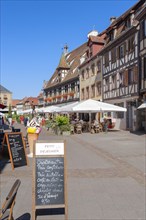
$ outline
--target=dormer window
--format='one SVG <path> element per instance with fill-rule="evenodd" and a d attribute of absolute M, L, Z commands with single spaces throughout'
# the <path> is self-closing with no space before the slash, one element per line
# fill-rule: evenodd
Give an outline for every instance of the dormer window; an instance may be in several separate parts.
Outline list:
<path fill-rule="evenodd" d="M 106 68 L 109 64 L 109 53 L 106 53 L 104 57 L 105 61 L 105 66 Z"/>
<path fill-rule="evenodd" d="M 113 41 L 114 39 L 114 31 L 115 30 L 111 31 L 109 35 L 110 41 Z"/>
<path fill-rule="evenodd" d="M 127 18 L 127 19 L 125 23 L 125 25 L 128 29 L 129 28 L 131 27 L 131 17 Z"/>

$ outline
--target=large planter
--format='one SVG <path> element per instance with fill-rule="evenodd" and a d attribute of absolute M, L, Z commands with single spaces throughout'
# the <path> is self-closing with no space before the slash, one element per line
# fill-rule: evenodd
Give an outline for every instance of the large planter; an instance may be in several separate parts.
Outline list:
<path fill-rule="evenodd" d="M 33 147 L 34 141 L 38 139 L 39 134 L 37 133 L 33 133 L 35 134 L 28 133 L 28 139 L 30 154 L 34 155 L 33 154 Z"/>
<path fill-rule="evenodd" d="M 71 134 L 71 132 L 69 131 L 64 131 L 63 130 L 62 135 L 67 136 Z"/>
<path fill-rule="evenodd" d="M 57 135 L 61 135 L 61 131 L 59 127 L 57 125 L 54 129 L 54 133 Z"/>

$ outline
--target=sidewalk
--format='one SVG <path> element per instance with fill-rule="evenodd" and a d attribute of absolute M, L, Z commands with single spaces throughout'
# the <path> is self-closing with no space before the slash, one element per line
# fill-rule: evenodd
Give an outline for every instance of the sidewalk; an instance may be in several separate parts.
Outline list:
<path fill-rule="evenodd" d="M 49 133 L 47 130 L 43 129 L 39 137 L 40 140 L 59 140 L 65 139 L 67 144 L 67 181 L 68 203 L 68 219 L 71 220 L 128 220 L 146 220 L 145 208 L 146 206 L 146 167 L 145 169 L 146 161 L 146 134 L 140 134 L 137 135 L 126 131 L 113 131 L 106 133 L 92 134 L 88 133 L 78 134 L 67 136 L 57 136 Z M 18 178 L 22 181 L 17 196 L 16 203 L 14 209 L 14 214 L 15 220 L 30 220 L 32 213 L 32 158 L 28 158 L 29 162 L 29 166 L 20 167 L 13 170 L 9 161 L 1 172 L 1 202 L 3 202 L 14 181 Z M 50 216 L 38 216 L 37 220 L 47 220 L 51 219 L 59 220 L 64 219 L 64 215 L 54 215 Z M 26 130 L 23 125 L 16 124 L 15 127 L 20 129 L 26 136 Z M 30 148 L 26 148 L 28 154 Z"/>

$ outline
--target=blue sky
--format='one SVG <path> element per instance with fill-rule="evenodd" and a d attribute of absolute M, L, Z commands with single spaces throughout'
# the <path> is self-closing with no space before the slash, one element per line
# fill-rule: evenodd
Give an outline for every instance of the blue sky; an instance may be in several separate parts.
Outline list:
<path fill-rule="evenodd" d="M 20 99 L 31 96 L 35 97 L 38 96 L 42 88 L 44 80 L 49 80 L 58 65 L 62 51 L 63 46 L 67 43 L 69 48 L 69 52 L 76 48 L 87 41 L 87 35 L 91 30 L 96 29 L 99 33 L 106 29 L 110 24 L 110 17 L 114 16 L 118 17 L 122 14 L 137 2 L 137 0 L 114 0 L 76 1 L 51 1 L 47 0 L 43 1 L 19 0 L 16 1 L 12 0 L 1 0 L 1 61 L 0 84 L 12 92 L 12 99 Z"/>

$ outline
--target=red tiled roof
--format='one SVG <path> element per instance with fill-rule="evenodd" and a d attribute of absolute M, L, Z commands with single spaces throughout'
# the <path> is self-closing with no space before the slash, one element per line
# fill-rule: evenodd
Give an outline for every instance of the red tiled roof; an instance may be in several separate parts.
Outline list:
<path fill-rule="evenodd" d="M 80 57 L 84 54 L 87 49 L 87 42 L 83 44 L 69 53 L 64 56 L 67 64 L 68 64 L 68 65 L 70 69 L 68 69 L 68 73 L 67 74 L 62 81 L 63 82 L 59 82 L 57 81 L 58 73 L 58 69 L 57 67 L 54 73 L 48 82 L 45 88 L 43 89 L 47 89 L 57 85 L 57 84 L 60 85 L 60 84 L 65 82 L 69 80 L 77 77 L 78 75 L 77 67 L 80 65 Z"/>
<path fill-rule="evenodd" d="M 21 100 L 13 99 L 12 102 L 12 106 L 15 107 L 20 101 Z"/>
<path fill-rule="evenodd" d="M 25 102 L 29 102 L 35 104 L 33 105 L 38 105 L 38 98 L 34 97 L 28 97 L 25 101 Z"/>

